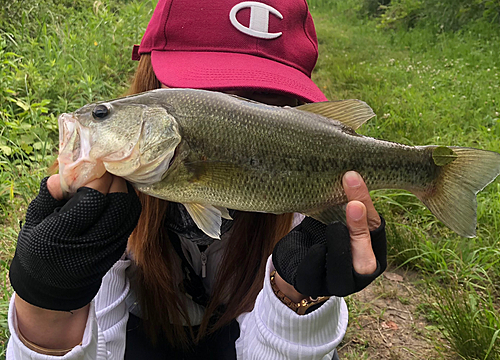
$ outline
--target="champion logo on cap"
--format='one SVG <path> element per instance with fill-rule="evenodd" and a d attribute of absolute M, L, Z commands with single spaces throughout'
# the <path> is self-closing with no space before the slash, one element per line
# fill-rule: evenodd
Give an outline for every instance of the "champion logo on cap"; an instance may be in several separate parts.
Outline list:
<path fill-rule="evenodd" d="M 250 36 L 251 36 L 263 39 L 274 39 L 282 35 L 282 32 L 274 33 L 269 33 L 268 29 L 269 23 L 269 17 L 271 13 L 280 19 L 283 19 L 283 15 L 277 10 L 269 5 L 253 1 L 245 1 L 234 6 L 231 10 L 229 16 L 231 23 L 236 29 Z M 249 26 L 247 27 L 243 25 L 237 20 L 236 16 L 240 9 L 250 8 L 250 19 Z"/>
<path fill-rule="evenodd" d="M 150 61 L 155 75 L 162 84 L 168 87 L 189 88 L 225 91 L 238 89 L 287 95 L 306 102 L 327 101 L 326 97 L 310 78 L 318 55 L 318 45 L 312 17 L 308 9 L 307 0 L 159 0 L 143 37 L 139 48 L 134 47 L 133 58 L 139 60 L 143 54 L 150 54 Z"/>

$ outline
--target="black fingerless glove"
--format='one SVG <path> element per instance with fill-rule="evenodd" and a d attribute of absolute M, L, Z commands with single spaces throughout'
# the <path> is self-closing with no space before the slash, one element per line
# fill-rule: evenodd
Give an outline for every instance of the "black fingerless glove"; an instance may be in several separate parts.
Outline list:
<path fill-rule="evenodd" d="M 82 188 L 68 201 L 58 201 L 51 196 L 47 188 L 47 177 L 41 183 L 39 195 L 30 203 L 27 211 L 25 223 L 19 234 L 16 251 L 10 269 L 10 281 L 17 294 L 28 303 L 46 309 L 68 311 L 81 308 L 90 302 L 98 292 L 103 276 L 124 253 L 128 238 L 136 225 L 141 211 L 141 204 L 134 189 L 127 183 L 129 193 L 111 193 L 104 195 L 98 191 L 90 188 Z"/>
<path fill-rule="evenodd" d="M 381 216 L 381 224 L 379 228 L 370 232 L 373 251 L 377 260 L 377 269 L 373 274 L 365 275 L 359 274 L 353 269 L 349 231 L 346 226 L 340 223 L 325 225 L 314 219 L 307 217 L 276 245 L 272 255 L 273 263 L 277 272 L 285 281 L 294 286 L 296 290 L 302 294 L 314 297 L 319 296 L 329 296 L 333 295 L 343 297 L 359 291 L 366 287 L 387 268 L 387 249 L 385 229 L 385 221 Z"/>

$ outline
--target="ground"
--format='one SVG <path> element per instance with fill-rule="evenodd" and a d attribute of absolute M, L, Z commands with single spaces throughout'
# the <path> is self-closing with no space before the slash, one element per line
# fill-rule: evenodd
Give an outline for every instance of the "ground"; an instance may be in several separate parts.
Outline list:
<path fill-rule="evenodd" d="M 346 299 L 350 310 L 350 324 L 343 342 L 338 348 L 340 358 L 344 360 L 357 359 L 426 359 L 454 359 L 448 354 L 452 353 L 439 330 L 425 318 L 425 311 L 424 300 L 428 300 L 418 274 L 398 269 L 390 268 L 378 280 L 362 291 Z"/>

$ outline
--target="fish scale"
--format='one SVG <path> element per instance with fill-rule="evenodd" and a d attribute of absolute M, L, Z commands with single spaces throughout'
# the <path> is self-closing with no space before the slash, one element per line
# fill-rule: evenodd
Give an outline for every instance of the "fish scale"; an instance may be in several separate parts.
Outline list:
<path fill-rule="evenodd" d="M 86 181 L 104 168 L 129 180 L 139 190 L 149 195 L 184 204 L 196 223 L 210 236 L 218 237 L 217 227 L 228 208 L 237 210 L 276 213 L 300 212 L 326 223 L 344 219 L 345 213 L 342 208 L 348 202 L 341 184 L 343 174 L 351 169 L 360 173 L 370 190 L 383 188 L 411 190 L 444 223 L 463 236 L 474 236 L 476 223 L 476 194 L 500 173 L 500 153 L 467 148 L 435 146 L 408 146 L 358 135 L 355 130 L 375 114 L 370 107 L 361 101 L 351 100 L 302 105 L 296 108 L 270 106 L 217 92 L 186 89 L 162 89 L 120 99 L 88 105 L 71 114 L 64 114 L 60 116 L 61 140 L 60 161 L 63 177 L 68 189 L 77 187 L 79 175 L 69 170 L 84 172 Z M 90 145 L 90 159 L 75 159 L 69 156 L 80 143 Z M 108 109 L 107 117 L 96 119 L 92 110 L 103 105 Z M 64 140 L 72 138 L 71 131 L 80 131 L 80 142 Z M 117 154 L 126 154 L 119 160 Z M 66 123 L 79 123 L 75 127 Z"/>
<path fill-rule="evenodd" d="M 343 125 L 327 121 L 318 121 L 316 116 L 306 116 L 301 112 L 288 109 L 272 108 L 249 102 L 245 103 L 243 109 L 240 100 L 228 105 L 200 98 L 196 101 L 188 101 L 190 112 L 176 118 L 183 131 L 183 139 L 195 154 L 190 160 L 175 158 L 164 180 L 146 191 L 161 197 L 193 202 L 207 201 L 214 205 L 230 207 L 234 201 L 249 211 L 258 211 L 265 208 L 267 212 L 281 213 L 295 211 L 304 212 L 308 210 L 347 202 L 341 186 L 341 176 L 348 170 L 361 168 L 366 175 L 365 180 L 371 188 L 407 186 L 402 182 L 397 184 L 398 176 L 376 177 L 370 175 L 380 173 L 386 157 L 408 159 L 395 153 L 395 147 L 404 151 L 411 148 L 342 132 Z M 207 158 L 203 161 L 204 181 L 190 181 L 188 176 L 184 182 L 172 179 L 179 178 L 179 171 L 185 171 L 183 164 L 187 161 L 196 162 L 197 158 Z M 231 131 L 223 138 L 219 129 L 230 126 Z M 393 164 L 399 169 L 412 168 L 414 164 L 403 166 L 402 162 Z M 231 164 L 231 170 L 222 172 L 224 176 L 219 175 L 224 164 Z M 257 164 L 251 164 L 250 159 L 255 159 Z M 417 163 L 423 163 L 420 157 Z M 184 100 L 180 96 L 179 103 Z"/>

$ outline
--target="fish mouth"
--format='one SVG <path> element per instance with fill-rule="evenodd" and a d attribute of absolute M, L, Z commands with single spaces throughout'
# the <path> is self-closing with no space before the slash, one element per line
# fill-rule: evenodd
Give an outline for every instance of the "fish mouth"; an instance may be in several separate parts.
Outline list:
<path fill-rule="evenodd" d="M 90 158 L 89 154 L 91 149 L 90 136 L 90 129 L 81 125 L 75 116 L 64 113 L 58 117 L 59 131 L 59 153 L 58 157 L 61 186 L 64 194 L 73 194 L 79 188 L 85 184 L 104 175 L 106 170 L 102 162 Z"/>

